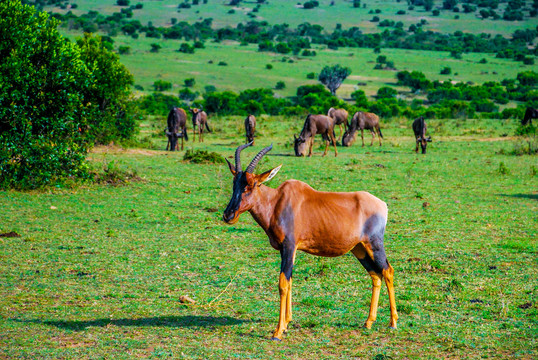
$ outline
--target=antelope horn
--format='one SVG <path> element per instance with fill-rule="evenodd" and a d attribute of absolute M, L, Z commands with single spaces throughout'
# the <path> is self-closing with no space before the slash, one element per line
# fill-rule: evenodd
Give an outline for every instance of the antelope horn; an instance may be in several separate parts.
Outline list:
<path fill-rule="evenodd" d="M 249 142 L 251 143 L 241 145 L 236 149 L 235 156 L 236 171 L 239 172 L 243 171 L 242 170 L 240 162 L 240 152 L 244 149 L 252 144 L 252 142 Z"/>
<path fill-rule="evenodd" d="M 272 149 L 272 143 L 271 145 L 263 149 L 256 155 L 248 166 L 245 172 L 249 173 L 253 173 L 254 170 L 258 163 L 264 155 Z"/>

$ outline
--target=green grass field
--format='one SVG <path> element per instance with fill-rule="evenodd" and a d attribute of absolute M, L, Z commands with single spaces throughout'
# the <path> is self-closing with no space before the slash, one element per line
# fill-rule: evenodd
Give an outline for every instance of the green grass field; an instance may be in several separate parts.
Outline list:
<path fill-rule="evenodd" d="M 259 52 L 256 45 L 241 46 L 235 42 L 216 43 L 206 42 L 206 49 L 197 49 L 195 54 L 186 54 L 178 52 L 181 41 L 161 40 L 143 38 L 135 39 L 124 37 L 117 37 L 114 46 L 130 46 L 131 54 L 121 56 L 121 61 L 134 75 L 136 84 L 142 86 L 145 92 L 152 92 L 155 80 L 171 81 L 173 87 L 169 94 L 176 95 L 183 86 L 184 78 L 195 78 L 196 84 L 192 89 L 203 94 L 205 85 L 214 85 L 218 91 L 230 90 L 238 92 L 251 88 L 274 88 L 278 81 L 283 81 L 287 88 L 273 91 L 280 96 L 294 96 L 298 86 L 318 83 L 317 79 L 310 80 L 305 76 L 311 72 L 318 74 L 324 66 L 339 64 L 350 68 L 352 72 L 336 93 L 339 97 L 347 99 L 354 90 L 361 89 L 368 95 L 375 95 L 381 86 L 396 86 L 396 71 L 375 69 L 377 55 L 371 49 L 355 48 L 343 48 L 336 50 L 319 49 L 316 57 L 286 56 L 275 53 Z M 452 59 L 448 52 L 419 51 L 398 49 L 383 49 L 382 54 L 395 63 L 397 70 L 422 71 L 428 79 L 432 80 L 473 82 L 479 84 L 489 81 L 499 81 L 516 78 L 518 72 L 529 71 L 533 67 L 509 60 L 496 58 L 491 54 L 464 54 L 462 59 Z M 162 47 L 159 53 L 150 53 L 151 43 L 159 43 Z M 440 70 L 446 66 L 452 67 L 452 75 L 440 75 Z M 408 92 L 409 88 L 397 87 L 399 91 Z M 484 64 L 478 63 L 483 57 L 488 61 Z M 221 61 L 227 62 L 227 66 L 218 66 Z M 266 69 L 266 64 L 274 65 L 272 69 Z"/>
<path fill-rule="evenodd" d="M 298 2 L 283 0 L 269 0 L 267 4 L 262 4 L 254 19 L 247 15 L 257 5 L 255 1 L 244 1 L 237 7 L 228 6 L 229 1 L 208 0 L 207 5 L 200 1 L 200 5 L 193 6 L 189 9 L 178 9 L 178 5 L 181 1 L 164 0 L 160 1 L 138 1 L 132 0 L 131 5 L 139 3 L 143 4 L 143 9 L 134 11 L 133 18 L 146 25 L 149 20 L 156 26 L 170 26 L 172 18 L 182 21 L 192 22 L 212 17 L 215 27 L 235 26 L 239 23 L 253 20 L 266 21 L 270 24 L 278 24 L 287 23 L 293 27 L 305 22 L 322 25 L 326 31 L 332 31 L 339 22 L 345 29 L 354 26 L 359 26 L 364 33 L 379 32 L 377 24 L 370 21 L 374 15 L 382 20 L 386 19 L 403 22 L 406 30 L 411 24 L 418 24 L 423 18 L 429 22 L 428 28 L 438 32 L 452 33 L 458 30 L 472 33 L 511 34 L 518 29 L 536 27 L 536 21 L 525 16 L 524 21 L 510 21 L 483 19 L 477 13 L 455 13 L 451 11 L 441 11 L 440 16 L 433 16 L 432 11 L 426 12 L 423 6 L 416 6 L 414 10 L 408 10 L 407 1 L 383 0 L 364 0 L 360 1 L 367 7 L 353 8 L 351 1 L 336 0 L 334 6 L 330 6 L 331 1 L 327 0 L 319 1 L 320 6 L 314 9 L 306 10 L 297 5 Z M 111 0 L 86 0 L 77 2 L 77 9 L 65 9 L 46 7 L 47 11 L 51 10 L 61 13 L 71 11 L 77 15 L 85 14 L 89 11 L 96 11 L 108 15 L 120 11 L 121 7 L 115 5 L 117 1 Z M 501 4 L 496 13 L 502 16 L 506 4 Z M 434 8 L 441 8 L 441 1 L 437 0 Z M 395 14 L 401 10 L 406 11 L 404 15 Z M 379 9 L 381 13 L 369 13 Z M 532 1 L 526 1 L 529 8 Z M 236 11 L 232 14 L 228 13 L 231 9 Z M 459 15 L 460 19 L 455 19 L 455 15 Z"/>
<path fill-rule="evenodd" d="M 427 122 L 433 140 L 426 155 L 416 155 L 409 121 L 397 120 L 383 124 L 384 146 L 339 148 L 339 155 L 320 158 L 319 138 L 312 158 L 293 158 L 292 131 L 298 132 L 303 119 L 259 118 L 256 146 L 243 151 L 243 165 L 263 147 L 273 142 L 274 148 L 261 163 L 260 172 L 283 163 L 282 171 L 268 185 L 274 187 L 286 179 L 301 179 L 320 191 L 368 191 L 387 202 L 390 211 L 385 240 L 388 259 L 395 268 L 395 289 L 400 318 L 398 330 L 388 330 L 389 315 L 386 288 L 382 288 L 378 321 L 370 331 L 362 328 L 368 312 L 372 281 L 352 255 L 329 259 L 298 253 L 294 274 L 293 303 L 294 319 L 281 344 L 269 340 L 278 319 L 278 277 L 280 257 L 248 213 L 234 226 L 225 225 L 220 218 L 231 194 L 231 176 L 225 164 L 192 164 L 182 161 L 183 154 L 146 149 L 97 148 L 89 155 L 94 168 L 115 161 L 121 168 L 135 170 L 144 181 L 118 187 L 99 185 L 31 192 L 0 191 L 0 233 L 15 232 L 22 237 L 0 237 L 0 358 L 144 358 L 225 359 L 238 358 L 275 359 L 522 358 L 537 358 L 537 215 L 538 185 L 536 157 L 502 155 L 513 148 L 515 122 L 492 120 L 451 120 Z M 213 131 L 203 144 L 189 142 L 187 148 L 210 150 L 231 158 L 236 147 L 243 142 L 242 118 L 210 118 Z M 141 137 L 149 137 L 160 150 L 165 148 L 161 119 L 143 122 Z M 181 304 L 180 297 L 186 295 L 197 303 Z"/>

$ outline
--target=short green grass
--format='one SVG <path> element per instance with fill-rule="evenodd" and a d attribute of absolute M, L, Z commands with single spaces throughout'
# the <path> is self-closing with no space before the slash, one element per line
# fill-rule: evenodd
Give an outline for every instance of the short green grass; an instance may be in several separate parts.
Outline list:
<path fill-rule="evenodd" d="M 386 289 L 382 288 L 378 320 L 370 331 L 361 327 L 367 315 L 371 291 L 370 277 L 351 255 L 328 259 L 298 253 L 294 272 L 293 295 L 294 319 L 281 344 L 269 340 L 278 318 L 278 278 L 280 255 L 269 246 L 267 237 L 247 213 L 233 227 L 222 223 L 221 216 L 231 193 L 231 176 L 225 164 L 194 164 L 182 161 L 184 152 L 165 152 L 160 150 L 103 148 L 95 149 L 89 156 L 95 167 L 114 161 L 121 167 L 134 170 L 143 180 L 124 186 L 87 185 L 73 189 L 53 189 L 37 192 L 0 191 L 0 233 L 16 232 L 22 237 L 0 237 L 0 358 L 184 358 L 329 359 L 416 358 L 536 358 L 538 320 L 537 303 L 537 199 L 536 157 L 501 155 L 500 150 L 513 148 L 515 121 L 481 120 L 441 120 L 427 122 L 433 139 L 426 155 L 416 155 L 408 121 L 402 119 L 383 124 L 384 146 L 339 148 L 339 155 L 322 157 L 319 138 L 312 158 L 292 157 L 291 134 L 302 126 L 302 119 L 259 117 L 256 146 L 243 151 L 243 166 L 263 147 L 273 142 L 274 148 L 262 161 L 260 171 L 284 164 L 278 175 L 268 185 L 274 187 L 286 179 L 301 179 L 319 190 L 334 191 L 366 190 L 386 201 L 390 210 L 385 242 L 388 257 L 395 270 L 395 289 L 400 317 L 398 330 L 388 330 L 389 313 Z M 186 149 L 213 151 L 232 159 L 235 148 L 244 141 L 241 118 L 209 118 L 213 131 L 203 144 L 189 142 Z M 148 137 L 161 149 L 167 145 L 162 134 L 162 119 L 144 123 L 142 137 Z M 192 297 L 196 304 L 181 304 L 180 296 Z"/>
<path fill-rule="evenodd" d="M 348 67 L 353 71 L 336 93 L 340 98 L 349 99 L 352 92 L 358 89 L 364 90 L 367 95 L 375 95 L 381 86 L 396 86 L 396 71 L 388 70 L 375 70 L 377 54 L 371 49 L 357 48 L 342 48 L 336 51 L 318 47 L 318 55 L 314 57 L 288 56 L 275 53 L 258 52 L 257 45 L 242 46 L 235 42 L 225 42 L 221 43 L 205 42 L 206 49 L 197 49 L 195 54 L 186 54 L 178 52 L 181 41 L 118 37 L 115 41 L 115 46 L 131 46 L 131 55 L 121 55 L 121 61 L 134 75 L 136 84 L 143 87 L 143 93 L 152 92 L 155 80 L 171 81 L 173 87 L 169 94 L 176 95 L 183 87 L 185 78 L 194 78 L 196 83 L 192 90 L 203 93 L 206 85 L 214 85 L 218 91 L 230 90 L 237 92 L 252 88 L 275 88 L 277 81 L 283 81 L 287 87 L 281 90 L 273 90 L 280 96 L 294 96 L 298 86 L 318 83 L 317 78 L 313 80 L 307 79 L 307 74 L 311 72 L 318 74 L 324 66 L 338 64 Z M 491 54 L 472 53 L 463 55 L 462 59 L 451 58 L 448 52 L 421 51 L 397 49 L 383 49 L 382 54 L 395 63 L 397 70 L 422 71 L 429 80 L 472 82 L 478 84 L 488 81 L 499 81 L 516 78 L 518 72 L 527 71 L 533 67 L 505 59 L 497 59 Z M 158 53 L 150 53 L 151 43 L 158 43 L 163 47 Z M 440 70 L 446 66 L 452 67 L 452 75 L 440 75 Z M 397 87 L 401 91 L 408 92 L 409 88 Z M 266 70 L 266 64 L 271 64 L 274 68 Z M 486 64 L 479 63 L 482 58 L 487 60 Z M 218 66 L 223 60 L 228 66 Z"/>

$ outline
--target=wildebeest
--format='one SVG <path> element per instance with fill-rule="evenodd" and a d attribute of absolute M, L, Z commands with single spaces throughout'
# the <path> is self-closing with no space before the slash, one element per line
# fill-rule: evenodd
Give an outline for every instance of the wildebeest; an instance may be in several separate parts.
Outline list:
<path fill-rule="evenodd" d="M 335 120 L 329 116 L 321 115 L 315 115 L 309 114 L 306 119 L 302 130 L 298 138 L 294 135 L 295 139 L 294 144 L 295 156 L 305 156 L 307 143 L 309 146 L 309 151 L 308 156 L 312 156 L 312 151 L 315 135 L 319 133 L 326 142 L 325 150 L 322 156 L 325 156 L 327 152 L 329 144 L 329 139 L 332 140 L 335 150 L 335 157 L 337 154 L 336 141 L 334 135 L 334 130 Z"/>
<path fill-rule="evenodd" d="M 371 277 L 373 286 L 369 314 L 364 326 L 369 329 L 376 320 L 381 284 L 384 279 L 388 292 L 390 312 L 390 326 L 396 329 L 398 317 L 393 283 L 394 279 L 394 270 L 388 261 L 384 247 L 384 235 L 387 222 L 388 210 L 385 202 L 365 191 L 345 192 L 326 192 L 316 191 L 306 183 L 296 180 L 286 180 L 276 190 L 262 184 L 275 176 L 281 167 L 277 167 L 261 174 L 255 174 L 254 170 L 261 159 L 273 146 L 266 147 L 258 153 L 244 171 L 240 164 L 240 152 L 251 144 L 245 144 L 238 147 L 235 153 L 235 167 L 226 159 L 233 178 L 233 193 L 223 215 L 223 220 L 230 225 L 236 223 L 242 213 L 248 211 L 268 236 L 271 246 L 281 253 L 281 267 L 279 279 L 280 309 L 279 321 L 271 339 L 280 341 L 292 318 L 292 275 L 297 249 L 316 256 L 333 257 L 340 256 L 350 252 L 356 257 Z"/>
<path fill-rule="evenodd" d="M 347 130 L 348 126 L 348 112 L 344 109 L 336 109 L 331 107 L 328 111 L 327 115 L 335 120 L 335 125 L 339 125 L 340 131 L 340 137 L 343 133 L 342 126 L 342 123 L 344 126 L 344 130 Z"/>
<path fill-rule="evenodd" d="M 415 152 L 419 153 L 418 152 L 418 144 L 420 143 L 422 151 L 422 155 L 426 153 L 427 142 L 432 142 L 431 137 L 426 138 L 426 132 L 427 128 L 423 116 L 421 116 L 413 121 L 412 127 L 413 129 L 416 140 L 416 145 Z"/>
<path fill-rule="evenodd" d="M 538 109 L 536 109 L 528 107 L 525 112 L 524 116 L 521 122 L 522 125 L 525 125 L 530 122 L 531 126 L 532 124 L 532 119 L 537 119 L 538 117 Z"/>
<path fill-rule="evenodd" d="M 356 132 L 359 128 L 361 132 L 362 144 L 364 148 L 364 137 L 363 133 L 364 129 L 371 131 L 372 135 L 372 139 L 371 146 L 373 145 L 373 141 L 377 132 L 379 139 L 379 145 L 382 146 L 381 139 L 383 137 L 379 125 L 379 118 L 376 114 L 367 112 L 361 112 L 359 111 L 354 114 L 349 126 L 344 135 L 342 139 L 342 146 L 351 146 L 355 139 Z"/>
<path fill-rule="evenodd" d="M 254 143 L 254 136 L 256 124 L 256 119 L 254 115 L 248 115 L 244 122 L 246 135 L 246 143 L 248 143 L 252 142 L 253 145 Z"/>
<path fill-rule="evenodd" d="M 190 108 L 190 112 L 191 111 L 193 115 L 192 119 L 193 125 L 193 131 L 194 137 L 193 141 L 195 141 L 196 130 L 197 131 L 198 129 L 199 137 L 199 142 L 203 142 L 203 137 L 204 125 L 208 132 L 211 132 L 207 122 L 207 113 L 200 108 L 201 109 L 195 108 Z"/>
<path fill-rule="evenodd" d="M 183 150 L 183 138 L 188 141 L 187 129 L 186 128 L 187 119 L 187 115 L 185 111 L 181 108 L 173 107 L 168 114 L 166 136 L 167 134 L 168 140 L 166 150 L 174 151 L 177 150 L 178 144 L 178 138 L 182 138 L 181 146 L 181 150 Z"/>

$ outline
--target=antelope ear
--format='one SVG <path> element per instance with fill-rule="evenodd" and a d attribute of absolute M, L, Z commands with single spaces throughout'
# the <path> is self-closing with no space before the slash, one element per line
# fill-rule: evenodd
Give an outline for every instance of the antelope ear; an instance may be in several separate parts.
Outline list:
<path fill-rule="evenodd" d="M 261 184 L 270 180 L 276 175 L 282 166 L 282 164 L 277 167 L 273 169 L 258 175 L 258 182 Z"/>
<path fill-rule="evenodd" d="M 232 164 L 229 162 L 227 158 L 225 158 L 226 161 L 232 174 L 235 176 L 237 172 L 235 170 Z"/>

